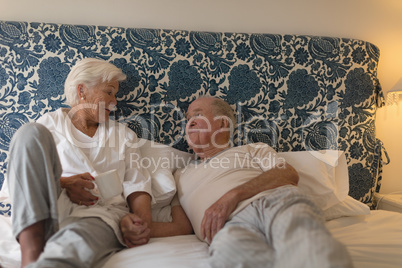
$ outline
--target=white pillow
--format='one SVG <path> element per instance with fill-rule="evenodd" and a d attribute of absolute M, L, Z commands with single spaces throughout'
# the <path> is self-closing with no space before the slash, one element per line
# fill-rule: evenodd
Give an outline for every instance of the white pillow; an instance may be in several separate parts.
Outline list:
<path fill-rule="evenodd" d="M 142 158 L 140 161 L 143 167 L 147 168 L 152 178 L 152 191 L 156 202 L 153 206 L 153 208 L 161 208 L 170 204 L 176 192 L 176 187 L 173 175 L 176 169 L 185 167 L 194 157 L 192 154 L 178 150 L 170 146 L 144 139 L 143 139 L 138 143 L 141 144 L 140 149 Z"/>
<path fill-rule="evenodd" d="M 9 198 L 9 194 L 8 183 L 7 174 L 5 174 L 5 175 L 2 187 L 0 190 L 0 199 L 1 201 L 7 199 L 5 198 Z"/>
<path fill-rule="evenodd" d="M 343 201 L 325 210 L 324 211 L 324 217 L 327 221 L 338 218 L 343 217 L 351 216 L 366 215 L 370 214 L 370 208 L 365 204 L 349 196 L 347 196 Z"/>
<path fill-rule="evenodd" d="M 296 169 L 299 175 L 299 186 L 301 190 L 313 198 L 320 207 L 325 210 L 342 201 L 348 196 L 349 188 L 349 182 L 346 158 L 342 151 L 332 150 L 323 150 L 319 151 L 310 151 L 284 152 L 278 153 L 278 157 L 282 157 Z"/>
<path fill-rule="evenodd" d="M 349 185 L 349 179 L 346 158 L 344 152 L 335 150 L 322 150 L 320 151 L 310 151 L 288 152 L 277 153 L 279 157 L 282 157 L 298 171 L 299 175 L 299 186 L 301 190 L 313 198 L 323 211 L 324 216 L 327 221 L 333 219 L 346 216 L 366 215 L 370 213 L 369 207 L 361 202 L 349 196 L 348 197 Z"/>

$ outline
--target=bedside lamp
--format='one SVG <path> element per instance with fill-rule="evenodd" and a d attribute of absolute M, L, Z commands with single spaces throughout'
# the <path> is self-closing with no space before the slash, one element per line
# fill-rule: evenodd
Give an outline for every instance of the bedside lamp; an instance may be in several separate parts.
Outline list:
<path fill-rule="evenodd" d="M 397 104 L 399 100 L 399 95 L 402 94 L 402 76 L 397 83 L 387 92 L 387 103 L 388 105 Z"/>

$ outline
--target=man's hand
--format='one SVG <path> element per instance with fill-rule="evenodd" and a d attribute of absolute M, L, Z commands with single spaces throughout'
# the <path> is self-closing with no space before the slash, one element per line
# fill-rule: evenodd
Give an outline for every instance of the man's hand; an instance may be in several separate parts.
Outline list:
<path fill-rule="evenodd" d="M 239 201 L 234 191 L 229 191 L 219 199 L 205 211 L 203 219 L 201 225 L 201 236 L 209 242 L 207 243 L 211 243 L 213 238 L 219 230 L 223 228 L 230 215 L 235 209 Z"/>
<path fill-rule="evenodd" d="M 125 244 L 130 248 L 142 245 L 148 243 L 150 236 L 150 230 L 147 225 L 147 223 L 143 221 L 140 217 L 131 213 L 126 215 L 121 219 L 120 224 L 120 228 Z"/>
<path fill-rule="evenodd" d="M 67 190 L 67 194 L 72 202 L 80 205 L 84 205 L 89 206 L 94 204 L 98 198 L 90 193 L 87 189 L 93 189 L 94 187 L 92 181 L 95 179 L 88 173 L 80 174 L 68 177 L 61 177 L 60 179 L 61 187 Z"/>
<path fill-rule="evenodd" d="M 294 168 L 289 164 L 285 163 L 283 166 L 279 167 L 276 166 L 249 181 L 234 188 L 226 193 L 205 211 L 201 226 L 201 234 L 204 239 L 207 238 L 208 243 L 211 243 L 213 238 L 220 229 L 222 228 L 232 212 L 236 209 L 238 203 L 266 190 L 272 189 L 286 185 L 297 185 L 299 178 L 298 174 Z"/>

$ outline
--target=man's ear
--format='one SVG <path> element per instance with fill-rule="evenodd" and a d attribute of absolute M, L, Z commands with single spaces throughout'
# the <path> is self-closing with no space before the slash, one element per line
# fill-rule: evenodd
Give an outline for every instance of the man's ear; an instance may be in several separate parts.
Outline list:
<path fill-rule="evenodd" d="M 221 118 L 221 123 L 220 127 L 223 128 L 229 128 L 230 126 L 229 120 L 228 117 L 224 116 Z"/>

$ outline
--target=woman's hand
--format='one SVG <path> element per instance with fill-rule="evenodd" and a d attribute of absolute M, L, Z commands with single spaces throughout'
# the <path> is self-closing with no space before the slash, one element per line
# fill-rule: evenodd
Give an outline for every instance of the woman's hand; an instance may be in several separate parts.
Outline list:
<path fill-rule="evenodd" d="M 83 205 L 87 206 L 94 205 L 99 198 L 91 194 L 88 190 L 84 188 L 91 189 L 95 187 L 92 182 L 95 179 L 88 173 L 84 173 L 82 174 L 75 175 L 68 177 L 61 177 L 60 179 L 61 187 L 67 190 L 67 194 L 72 202 L 79 205 Z"/>
<path fill-rule="evenodd" d="M 129 248 L 135 247 L 141 245 L 148 243 L 150 236 L 150 230 L 146 222 L 142 220 L 139 216 L 135 215 L 136 214 L 129 213 L 122 218 L 120 222 L 120 228 L 124 241 Z"/>

